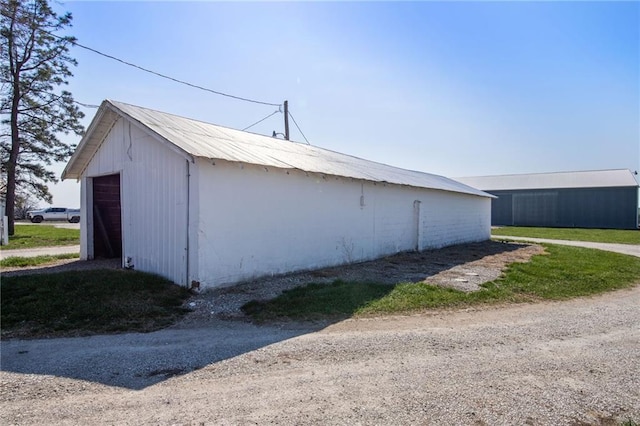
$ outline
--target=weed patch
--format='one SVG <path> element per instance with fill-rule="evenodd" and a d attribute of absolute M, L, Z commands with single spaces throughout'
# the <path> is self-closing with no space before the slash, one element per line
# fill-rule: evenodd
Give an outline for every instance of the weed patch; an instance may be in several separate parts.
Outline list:
<path fill-rule="evenodd" d="M 2 337 L 41 337 L 122 332 L 149 332 L 168 326 L 187 312 L 181 306 L 189 294 L 187 290 L 161 277 L 136 271 L 112 270 L 93 270 L 89 271 L 72 271 L 60 273 L 19 276 L 3 278 L 0 286 L 2 293 L 1 309 Z"/>
<path fill-rule="evenodd" d="M 44 255 L 32 257 L 19 257 L 13 256 L 0 260 L 0 267 L 6 268 L 13 267 L 24 267 L 44 265 L 60 260 L 79 258 L 79 253 L 66 253 L 68 254 L 50 255 Z"/>

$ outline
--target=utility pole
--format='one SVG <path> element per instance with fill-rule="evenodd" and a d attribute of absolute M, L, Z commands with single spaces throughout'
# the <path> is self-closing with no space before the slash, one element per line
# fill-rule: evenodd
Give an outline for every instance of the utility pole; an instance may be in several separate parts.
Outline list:
<path fill-rule="evenodd" d="M 286 99 L 284 102 L 284 113 L 285 133 L 285 140 L 289 140 L 289 119 L 288 106 L 288 102 Z"/>

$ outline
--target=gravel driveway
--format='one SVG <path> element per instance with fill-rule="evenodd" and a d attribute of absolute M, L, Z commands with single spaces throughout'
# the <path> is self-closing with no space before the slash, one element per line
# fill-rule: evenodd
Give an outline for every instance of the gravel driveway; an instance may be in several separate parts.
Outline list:
<path fill-rule="evenodd" d="M 2 370 L 0 378 L 1 425 L 81 424 L 158 425 L 241 424 L 379 424 L 560 425 L 611 424 L 628 419 L 640 420 L 640 286 L 633 289 L 569 301 L 430 313 L 412 316 L 341 321 L 335 324 L 286 325 L 258 327 L 239 321 L 220 321 L 205 328 L 170 329 L 143 335 L 100 336 L 64 339 L 2 342 Z"/>
<path fill-rule="evenodd" d="M 640 245 L 634 244 L 601 243 L 595 242 L 575 241 L 524 237 L 506 236 L 493 236 L 494 240 L 519 241 L 526 241 L 538 243 L 546 243 L 564 245 L 597 249 L 640 257 Z"/>
<path fill-rule="evenodd" d="M 45 255 L 52 255 L 76 253 L 80 253 L 80 245 L 71 245 L 69 246 L 39 247 L 27 249 L 0 250 L 0 260 L 10 257 L 33 257 Z"/>

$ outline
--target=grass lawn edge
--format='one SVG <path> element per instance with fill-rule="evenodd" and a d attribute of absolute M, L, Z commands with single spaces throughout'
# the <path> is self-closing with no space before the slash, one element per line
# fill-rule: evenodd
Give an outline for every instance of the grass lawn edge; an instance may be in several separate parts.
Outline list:
<path fill-rule="evenodd" d="M 481 285 L 481 290 L 469 293 L 423 283 L 400 283 L 388 287 L 388 292 L 381 297 L 371 294 L 358 297 L 349 286 L 363 286 L 368 284 L 355 282 L 325 285 L 311 283 L 310 294 L 304 294 L 309 285 L 290 290 L 275 298 L 267 301 L 252 301 L 243 307 L 244 313 L 257 322 L 264 322 L 286 320 L 299 321 L 407 315 L 451 309 L 470 309 L 481 306 L 520 303 L 536 303 L 542 301 L 559 301 L 600 294 L 621 289 L 634 287 L 640 283 L 640 258 L 628 255 L 587 248 L 545 243 L 536 243 L 545 247 L 545 254 L 534 256 L 529 263 L 515 263 L 508 266 L 499 279 Z M 336 301 L 353 299 L 352 306 L 339 310 L 335 309 Z M 313 303 L 329 300 L 332 307 L 314 307 Z M 334 296 L 321 293 L 331 291 L 331 285 L 338 287 Z M 559 268 L 557 261 L 571 265 L 566 268 Z M 366 290 L 358 289 L 356 293 L 363 294 Z M 554 260 L 554 254 L 560 258 Z"/>

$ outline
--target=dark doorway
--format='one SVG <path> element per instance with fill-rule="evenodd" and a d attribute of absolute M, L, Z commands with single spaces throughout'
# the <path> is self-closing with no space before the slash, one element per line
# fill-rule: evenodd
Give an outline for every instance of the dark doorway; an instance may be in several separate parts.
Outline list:
<path fill-rule="evenodd" d="M 121 257 L 122 251 L 121 214 L 120 191 L 120 174 L 109 175 L 93 178 L 93 224 L 94 246 L 94 258 L 114 258 Z"/>

